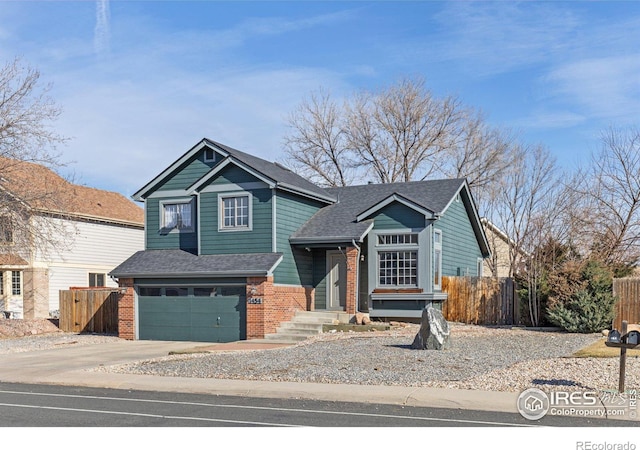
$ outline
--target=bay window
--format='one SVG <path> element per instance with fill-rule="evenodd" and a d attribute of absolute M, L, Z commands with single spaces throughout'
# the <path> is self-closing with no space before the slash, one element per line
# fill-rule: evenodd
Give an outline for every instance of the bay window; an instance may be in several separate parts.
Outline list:
<path fill-rule="evenodd" d="M 418 235 L 415 233 L 406 233 L 402 234 L 380 234 L 377 236 L 378 278 L 378 286 L 390 288 L 414 288 L 418 286 Z"/>

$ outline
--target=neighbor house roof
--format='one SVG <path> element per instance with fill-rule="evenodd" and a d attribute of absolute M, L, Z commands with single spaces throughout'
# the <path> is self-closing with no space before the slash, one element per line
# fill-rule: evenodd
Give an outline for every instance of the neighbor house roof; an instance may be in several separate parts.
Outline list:
<path fill-rule="evenodd" d="M 0 254 L 0 266 L 27 266 L 28 262 L 18 255 L 14 254 Z"/>
<path fill-rule="evenodd" d="M 40 211 L 102 221 L 138 226 L 144 226 L 144 213 L 143 209 L 119 193 L 92 188 L 71 183 L 45 166 L 28 162 L 0 158 L 0 189 L 2 189 L 27 206 Z"/>
<path fill-rule="evenodd" d="M 360 242 L 372 227 L 374 221 L 361 217 L 362 221 L 357 220 L 359 216 L 368 213 L 372 214 L 376 211 L 378 206 L 387 204 L 388 200 L 400 200 L 423 213 L 430 212 L 434 218 L 439 214 L 443 213 L 459 191 L 466 183 L 464 179 L 451 179 L 449 180 L 431 180 L 402 183 L 372 184 L 332 188 L 325 189 L 333 196 L 337 198 L 337 202 L 320 210 L 292 235 L 290 241 L 295 244 L 311 244 L 315 242 L 349 242 L 353 240 Z"/>
<path fill-rule="evenodd" d="M 128 259 L 113 270 L 109 275 L 119 278 L 172 277 L 193 277 L 263 275 L 269 275 L 282 260 L 282 253 L 225 254 L 211 255 L 196 255 L 182 250 L 172 249 L 170 250 L 154 250 L 138 251 Z"/>

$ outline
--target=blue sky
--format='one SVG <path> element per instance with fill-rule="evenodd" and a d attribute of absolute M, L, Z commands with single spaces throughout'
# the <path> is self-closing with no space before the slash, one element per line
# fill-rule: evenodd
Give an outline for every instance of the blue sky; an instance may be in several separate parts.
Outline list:
<path fill-rule="evenodd" d="M 568 171 L 598 148 L 598 135 L 608 127 L 640 124 L 640 1 L 509 2 L 417 1 L 232 2 L 212 1 L 0 1 L 0 57 L 3 62 L 18 56 L 41 71 L 43 81 L 53 85 L 52 96 L 64 110 L 56 126 L 72 140 L 61 149 L 77 182 L 94 187 L 117 191 L 129 196 L 205 136 L 270 160 L 282 158 L 282 139 L 286 131 L 286 117 L 307 94 L 322 87 L 338 99 L 356 91 L 387 86 L 404 76 L 422 76 L 435 96 L 457 95 L 464 104 L 483 110 L 490 124 L 516 131 L 524 143 L 546 145 Z"/>

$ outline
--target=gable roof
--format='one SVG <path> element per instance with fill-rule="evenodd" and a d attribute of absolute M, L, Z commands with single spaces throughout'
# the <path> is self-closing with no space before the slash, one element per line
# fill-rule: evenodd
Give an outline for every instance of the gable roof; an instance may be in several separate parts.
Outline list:
<path fill-rule="evenodd" d="M 6 192 L 26 206 L 40 212 L 62 215 L 140 227 L 144 225 L 144 210 L 125 197 L 118 193 L 77 185 L 69 182 L 47 167 L 29 162 L 1 158 L 0 189 Z"/>
<path fill-rule="evenodd" d="M 221 170 L 221 164 L 233 164 L 253 174 L 272 187 L 310 197 L 328 204 L 336 200 L 322 188 L 310 182 L 306 179 L 284 167 L 209 139 L 204 138 L 161 173 L 133 195 L 135 200 L 142 200 L 159 184 L 186 162 L 205 148 L 210 148 L 223 155 L 226 159 L 216 165 L 200 179 L 195 181 L 190 187 L 189 191 L 195 191 L 204 184 Z"/>
<path fill-rule="evenodd" d="M 391 202 L 399 199 L 406 205 L 422 213 L 431 213 L 434 218 L 445 212 L 449 204 L 466 184 L 465 179 L 450 179 L 448 180 L 432 180 L 400 183 L 372 184 L 331 188 L 326 189 L 331 195 L 337 198 L 337 202 L 320 210 L 291 236 L 290 242 L 296 244 L 320 242 L 350 242 L 352 239 L 361 242 L 373 225 L 373 221 L 366 218 Z"/>

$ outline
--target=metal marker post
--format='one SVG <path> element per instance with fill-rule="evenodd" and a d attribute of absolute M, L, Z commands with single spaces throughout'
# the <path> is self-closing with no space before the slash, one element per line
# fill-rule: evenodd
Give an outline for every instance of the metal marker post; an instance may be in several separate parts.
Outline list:
<path fill-rule="evenodd" d="M 620 358 L 619 381 L 619 393 L 624 393 L 625 389 L 625 376 L 626 356 L 627 348 L 623 345 L 620 349 Z M 628 323 L 626 320 L 622 320 L 621 336 L 625 336 L 627 333 Z"/>

